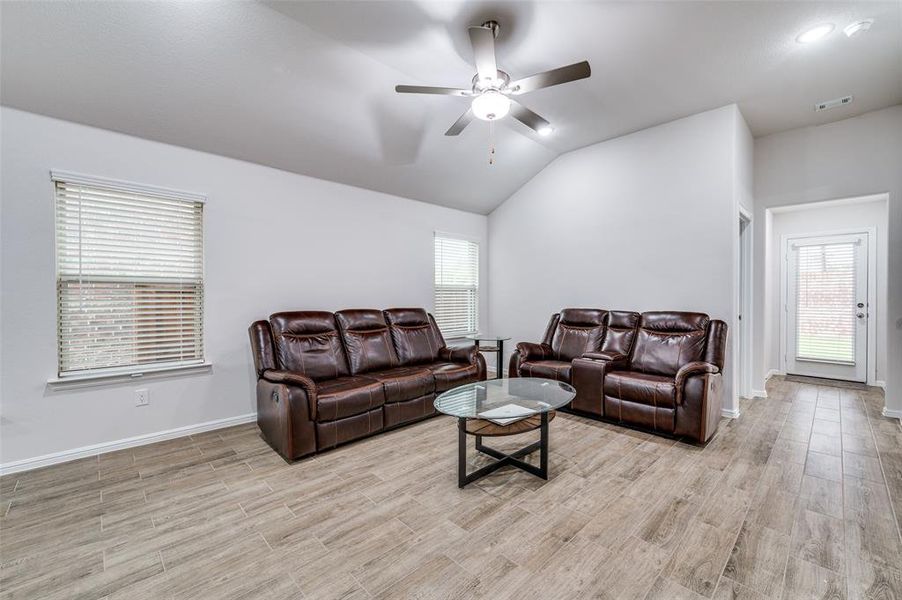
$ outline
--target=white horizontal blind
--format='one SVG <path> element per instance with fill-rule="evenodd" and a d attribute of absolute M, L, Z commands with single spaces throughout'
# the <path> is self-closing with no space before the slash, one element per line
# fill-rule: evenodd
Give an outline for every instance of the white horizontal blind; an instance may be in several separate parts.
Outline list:
<path fill-rule="evenodd" d="M 856 300 L 855 269 L 858 244 L 853 242 L 797 246 L 797 342 L 796 355 L 798 359 L 850 364 L 855 363 L 855 329 L 856 325 L 855 304 Z"/>
<path fill-rule="evenodd" d="M 152 368 L 203 363 L 203 203 L 187 194 L 183 199 L 170 192 L 157 195 L 146 189 L 139 191 L 127 185 L 120 186 L 100 180 L 95 183 L 71 182 L 55 174 L 59 376 L 143 371 Z"/>
<path fill-rule="evenodd" d="M 479 244 L 472 241 L 436 234 L 434 240 L 435 274 L 434 300 L 436 321 L 443 335 L 451 338 L 476 333 L 478 329 L 478 318 Z"/>

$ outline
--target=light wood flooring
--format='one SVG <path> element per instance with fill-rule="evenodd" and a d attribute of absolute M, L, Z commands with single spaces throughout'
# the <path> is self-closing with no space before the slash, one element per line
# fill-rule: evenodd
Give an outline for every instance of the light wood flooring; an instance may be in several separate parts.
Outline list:
<path fill-rule="evenodd" d="M 550 481 L 507 468 L 460 491 L 456 486 L 456 423 L 448 417 L 438 418 L 288 465 L 263 443 L 254 426 L 240 426 L 0 478 L 0 597 L 6 599 L 143 598 L 478 598 L 497 599 L 634 598 L 639 599 L 902 598 L 902 544 L 896 516 L 902 516 L 902 431 L 897 420 L 881 418 L 879 393 L 772 380 L 766 400 L 743 401 L 741 419 L 722 422 L 717 436 L 703 448 L 563 414 L 551 423 Z M 487 443 L 524 445 L 536 434 Z"/>

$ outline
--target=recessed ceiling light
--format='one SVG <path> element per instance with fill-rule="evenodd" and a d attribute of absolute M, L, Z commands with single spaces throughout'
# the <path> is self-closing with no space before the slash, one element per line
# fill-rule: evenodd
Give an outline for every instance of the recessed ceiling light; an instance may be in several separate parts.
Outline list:
<path fill-rule="evenodd" d="M 555 130 L 550 126 L 541 126 L 537 131 L 538 134 L 542 136 L 549 136 Z"/>
<path fill-rule="evenodd" d="M 795 40 L 799 43 L 806 44 L 815 42 L 823 38 L 833 31 L 835 26 L 831 23 L 825 23 L 811 28 L 799 35 Z"/>
<path fill-rule="evenodd" d="M 857 34 L 862 33 L 868 31 L 873 23 L 873 19 L 867 19 L 850 24 L 842 30 L 846 35 L 851 38 Z"/>

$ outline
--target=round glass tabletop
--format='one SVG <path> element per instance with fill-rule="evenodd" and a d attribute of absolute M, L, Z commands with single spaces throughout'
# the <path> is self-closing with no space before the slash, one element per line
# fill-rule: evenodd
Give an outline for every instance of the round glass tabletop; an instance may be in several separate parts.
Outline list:
<path fill-rule="evenodd" d="M 435 407 L 439 412 L 461 418 L 509 419 L 526 417 L 551 411 L 567 404 L 576 396 L 575 389 L 567 383 L 541 378 L 506 378 L 467 384 L 447 391 L 439 395 L 435 401 Z"/>
<path fill-rule="evenodd" d="M 466 339 L 482 341 L 504 341 L 512 339 L 507 336 L 501 336 L 489 334 L 473 334 L 465 336 Z"/>

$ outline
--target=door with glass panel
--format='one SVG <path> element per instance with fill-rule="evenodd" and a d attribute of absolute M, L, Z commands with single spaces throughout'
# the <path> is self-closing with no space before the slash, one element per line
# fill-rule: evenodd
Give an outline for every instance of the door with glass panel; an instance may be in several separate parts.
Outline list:
<path fill-rule="evenodd" d="M 793 374 L 861 382 L 865 382 L 867 377 L 868 261 L 868 235 L 859 234 L 812 237 L 787 238 L 786 257 L 787 268 L 785 312 L 786 316 L 785 359 L 787 373 Z"/>

